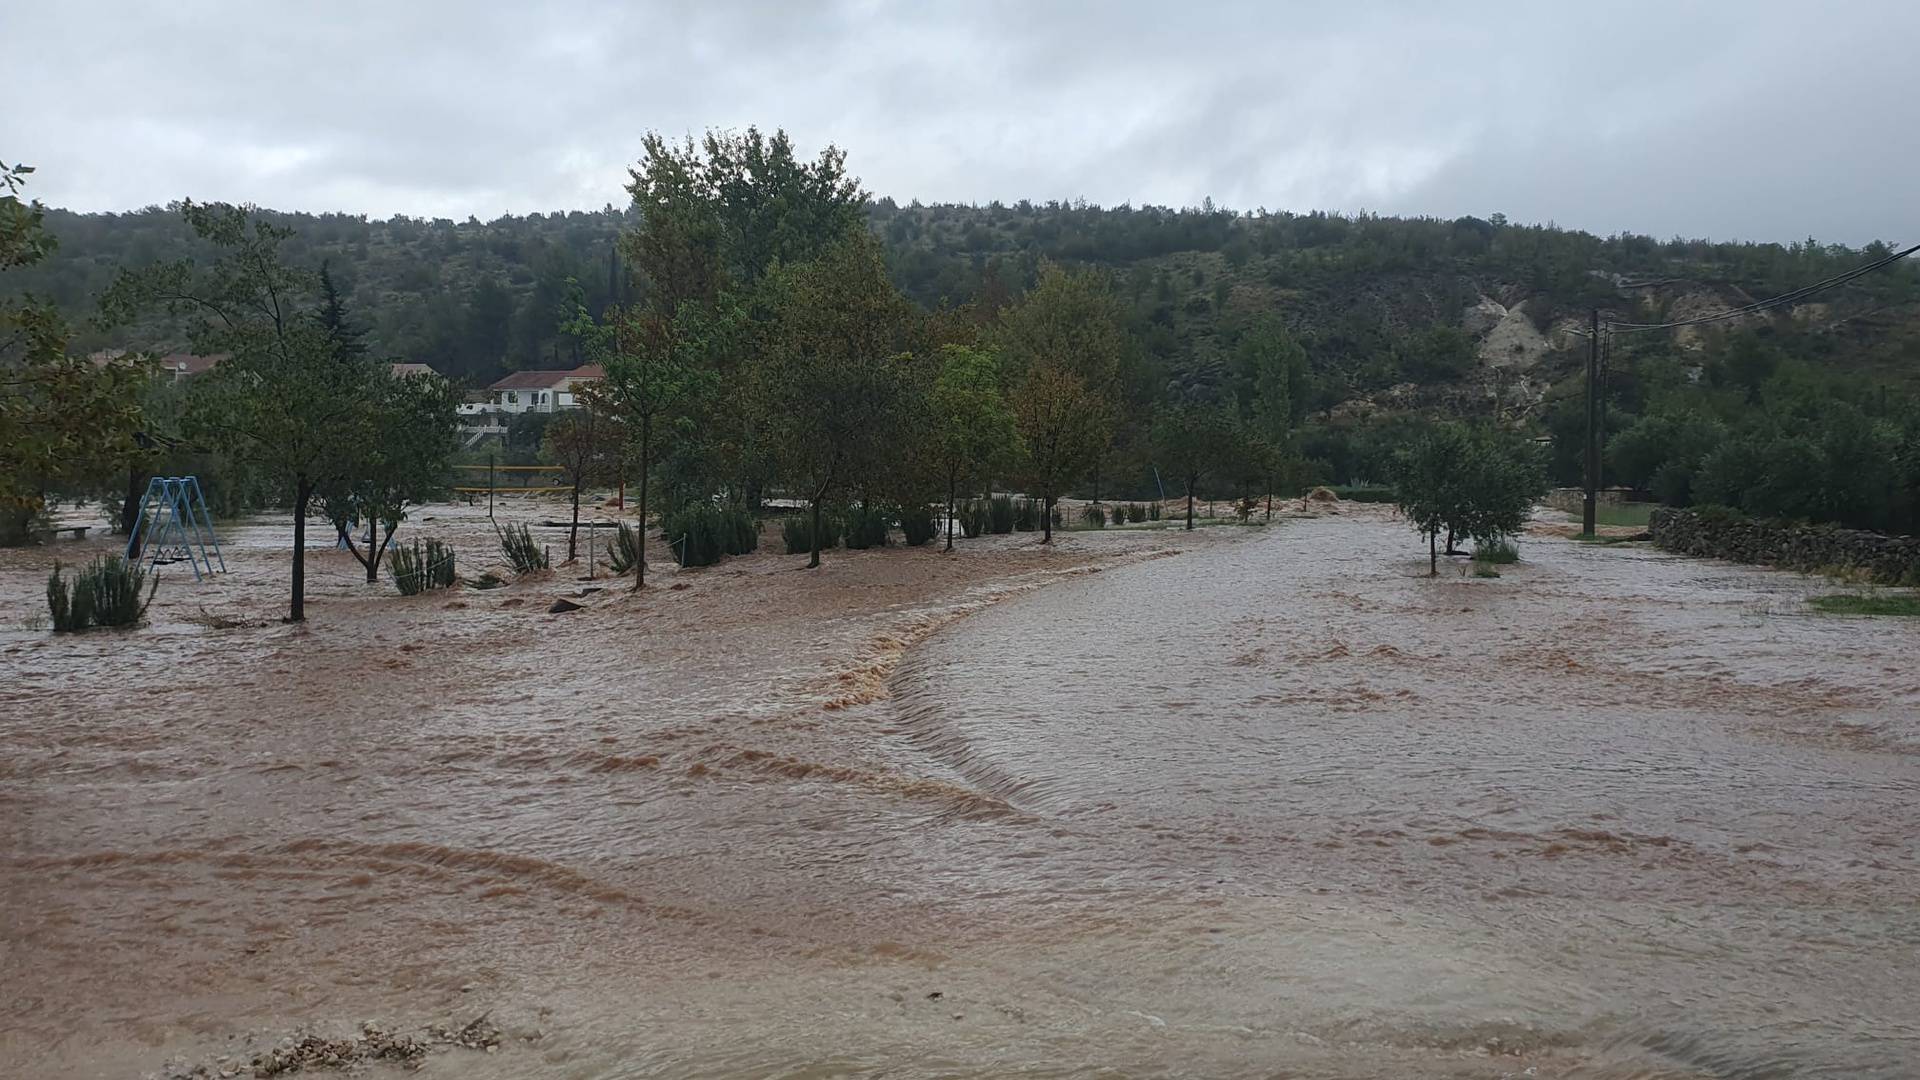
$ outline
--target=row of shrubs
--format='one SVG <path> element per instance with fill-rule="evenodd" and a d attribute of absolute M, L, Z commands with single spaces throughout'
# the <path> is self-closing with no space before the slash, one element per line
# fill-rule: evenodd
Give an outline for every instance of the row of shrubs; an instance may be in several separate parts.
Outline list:
<path fill-rule="evenodd" d="M 695 501 L 664 517 L 661 530 L 679 565 L 686 567 L 713 565 L 725 556 L 748 554 L 757 549 L 759 532 L 757 521 L 751 513 L 741 508 Z"/>
<path fill-rule="evenodd" d="M 1110 521 L 1114 526 L 1160 520 L 1160 507 L 1158 503 L 1146 504 L 1124 504 L 1114 503 L 1104 507 L 1098 504 L 1090 504 L 1083 508 L 1081 515 L 1082 522 L 1091 527 L 1105 527 Z"/>
<path fill-rule="evenodd" d="M 924 505 L 913 505 L 891 509 L 860 504 L 840 512 L 823 512 L 820 516 L 820 548 L 824 551 L 844 544 L 847 548 L 858 550 L 886 546 L 891 543 L 890 531 L 896 521 L 908 546 L 923 546 L 937 534 L 938 526 L 933 509 Z M 808 512 L 784 518 L 780 526 L 785 552 L 790 555 L 810 553 L 813 549 L 813 514 Z"/>
<path fill-rule="evenodd" d="M 1031 498 L 1015 499 L 1009 496 L 995 496 L 989 499 L 970 500 L 957 508 L 956 517 L 965 536 L 972 538 L 984 534 L 1004 534 L 1019 531 L 1024 532 L 1040 530 L 1043 516 L 1043 505 L 1040 500 Z M 1063 520 L 1060 509 L 1056 506 L 1052 513 L 1052 523 L 1055 528 L 1061 527 Z"/>

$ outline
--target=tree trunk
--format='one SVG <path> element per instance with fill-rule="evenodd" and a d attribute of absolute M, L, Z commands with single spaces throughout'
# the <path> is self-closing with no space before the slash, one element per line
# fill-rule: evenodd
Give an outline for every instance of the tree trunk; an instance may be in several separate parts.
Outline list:
<path fill-rule="evenodd" d="M 1185 529 L 1190 532 L 1194 527 L 1194 507 L 1195 503 L 1194 490 L 1194 481 L 1190 478 L 1186 485 L 1186 506 Z"/>
<path fill-rule="evenodd" d="M 1043 508 L 1042 513 L 1043 544 L 1051 544 L 1053 494 L 1049 488 L 1043 488 L 1042 497 Z"/>
<path fill-rule="evenodd" d="M 820 566 L 820 554 L 822 542 L 821 525 L 822 527 L 821 497 L 817 496 L 811 500 L 811 548 L 808 568 L 816 568 Z"/>
<path fill-rule="evenodd" d="M 1438 531 L 1436 530 L 1429 533 L 1430 545 L 1430 576 L 1437 576 L 1437 545 Z"/>
<path fill-rule="evenodd" d="M 950 465 L 949 474 L 949 494 L 947 502 L 946 539 L 945 551 L 952 552 L 954 544 L 954 518 L 956 503 L 957 475 L 957 468 Z"/>
<path fill-rule="evenodd" d="M 1273 479 L 1270 475 L 1267 480 L 1267 484 L 1268 490 L 1266 494 L 1266 519 L 1269 523 L 1272 519 L 1273 503 L 1272 491 L 1274 484 Z"/>
<path fill-rule="evenodd" d="M 579 515 L 580 491 L 580 477 L 576 474 L 571 493 L 571 519 L 567 561 L 571 563 L 577 560 L 577 538 Z"/>
<path fill-rule="evenodd" d="M 370 530 L 367 545 L 367 557 L 364 561 L 367 585 L 377 585 L 380 555 L 382 548 L 379 542 L 379 518 L 376 513 L 370 520 Z"/>
<path fill-rule="evenodd" d="M 291 580 L 290 612 L 287 622 L 304 622 L 304 579 L 306 516 L 312 489 L 306 475 L 302 473 L 296 476 L 296 491 L 294 533 L 294 547 Z"/>
<path fill-rule="evenodd" d="M 647 511 L 648 477 L 650 461 L 650 414 L 642 415 L 639 497 L 638 503 L 639 523 L 637 532 L 636 547 L 634 592 L 644 588 L 645 568 L 645 545 L 647 533 Z"/>

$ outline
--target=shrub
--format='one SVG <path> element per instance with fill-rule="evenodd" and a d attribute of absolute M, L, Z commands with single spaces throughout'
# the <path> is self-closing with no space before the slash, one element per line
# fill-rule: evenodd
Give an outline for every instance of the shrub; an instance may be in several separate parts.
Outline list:
<path fill-rule="evenodd" d="M 608 565 L 613 574 L 621 575 L 631 571 L 638 556 L 638 533 L 633 527 L 624 522 L 619 522 L 615 538 L 609 545 L 607 553 Z"/>
<path fill-rule="evenodd" d="M 938 532 L 934 512 L 924 504 L 911 504 L 902 508 L 899 515 L 901 527 L 907 546 L 920 546 L 931 540 Z"/>
<path fill-rule="evenodd" d="M 1063 510 L 1056 504 L 1052 509 L 1050 515 L 1053 529 L 1057 530 L 1063 527 Z"/>
<path fill-rule="evenodd" d="M 989 507 L 983 502 L 978 500 L 970 500 L 957 509 L 958 523 L 966 538 L 974 538 L 989 530 L 991 524 Z"/>
<path fill-rule="evenodd" d="M 503 526 L 495 524 L 496 530 L 503 556 L 516 573 L 523 574 L 548 568 L 549 563 L 547 554 L 531 535 L 528 526 L 522 524 L 515 526 Z"/>
<path fill-rule="evenodd" d="M 990 531 L 995 534 L 1006 534 L 1015 530 L 1016 510 L 1014 502 L 1009 496 L 994 496 L 989 503 L 989 517 Z"/>
<path fill-rule="evenodd" d="M 1472 558 L 1475 563 L 1494 565 L 1512 564 L 1520 560 L 1517 548 L 1511 543 L 1502 538 L 1476 543 Z"/>
<path fill-rule="evenodd" d="M 402 595 L 414 595 L 429 590 L 450 588 L 454 584 L 456 564 L 454 553 L 450 546 L 436 539 L 429 539 L 423 543 L 416 539 L 411 546 L 397 546 L 389 553 L 389 566 L 396 585 Z"/>
<path fill-rule="evenodd" d="M 781 530 L 786 553 L 790 555 L 811 553 L 812 547 L 812 518 L 810 512 L 783 519 Z M 824 513 L 821 518 L 822 532 L 820 547 L 824 550 L 836 547 L 839 542 L 839 522 L 833 515 Z"/>
<path fill-rule="evenodd" d="M 48 581 L 47 594 L 52 627 L 55 632 L 76 632 L 98 627 L 123 627 L 135 625 L 143 616 L 157 587 L 157 576 L 149 580 L 145 568 L 136 562 L 130 563 L 118 556 L 101 556 L 77 573 L 71 583 L 65 579 L 58 563 Z"/>
<path fill-rule="evenodd" d="M 1096 528 L 1104 528 L 1107 523 L 1107 516 L 1105 511 L 1101 506 L 1091 504 L 1083 508 L 1081 515 L 1082 521 L 1089 526 Z M 1123 517 L 1124 513 L 1115 509 Z"/>
<path fill-rule="evenodd" d="M 1148 508 L 1140 504 L 1131 503 L 1126 506 L 1127 521 L 1131 523 L 1142 523 L 1148 519 Z M 1157 519 L 1157 513 L 1153 516 Z"/>
<path fill-rule="evenodd" d="M 1013 530 L 1027 532 L 1036 530 L 1039 526 L 1039 510 L 1036 501 L 1031 498 L 1024 498 L 1013 504 Z"/>
<path fill-rule="evenodd" d="M 663 532 L 678 564 L 683 567 L 714 565 L 724 556 L 748 554 L 757 547 L 758 527 L 752 515 L 744 509 L 717 506 L 705 500 L 687 504 L 663 519 Z"/>
<path fill-rule="evenodd" d="M 847 548 L 857 550 L 885 546 L 889 540 L 889 524 L 887 515 L 880 509 L 865 505 L 849 508 L 847 513 L 845 543 Z"/>
<path fill-rule="evenodd" d="M 1117 526 L 1126 524 L 1128 520 L 1128 508 L 1122 504 L 1114 504 L 1109 507 L 1111 523 Z"/>
<path fill-rule="evenodd" d="M 1147 505 L 1148 519 L 1152 521 L 1157 521 L 1161 520 L 1162 512 L 1161 504 L 1157 501 L 1151 503 Z"/>

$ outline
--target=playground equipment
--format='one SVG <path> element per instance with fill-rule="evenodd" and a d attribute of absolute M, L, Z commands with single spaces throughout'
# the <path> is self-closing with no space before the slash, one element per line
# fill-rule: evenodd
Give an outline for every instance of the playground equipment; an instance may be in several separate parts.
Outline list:
<path fill-rule="evenodd" d="M 134 526 L 130 532 L 126 555 L 129 561 L 144 557 L 150 567 L 182 561 L 189 562 L 198 581 L 205 574 L 226 571 L 209 512 L 196 476 L 164 477 L 152 477 L 141 500 Z"/>

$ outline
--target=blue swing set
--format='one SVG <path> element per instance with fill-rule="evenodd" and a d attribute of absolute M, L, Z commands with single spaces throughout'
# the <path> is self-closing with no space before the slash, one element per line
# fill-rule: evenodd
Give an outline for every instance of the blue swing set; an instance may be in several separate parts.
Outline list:
<path fill-rule="evenodd" d="M 149 567 L 185 561 L 192 567 L 197 582 L 205 575 L 226 571 L 211 517 L 196 476 L 164 477 L 152 477 L 142 498 L 134 527 L 130 532 L 126 555 L 129 561 L 144 557 Z"/>

